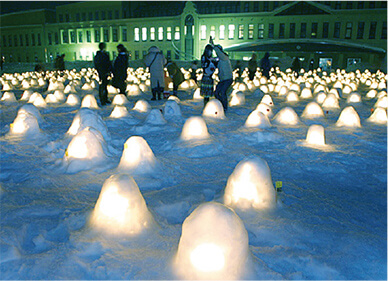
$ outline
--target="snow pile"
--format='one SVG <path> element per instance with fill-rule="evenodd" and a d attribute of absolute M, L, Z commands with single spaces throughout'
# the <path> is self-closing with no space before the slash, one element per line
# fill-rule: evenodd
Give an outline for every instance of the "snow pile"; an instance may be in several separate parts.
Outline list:
<path fill-rule="evenodd" d="M 5 92 L 4 92 L 2 97 L 0 101 L 4 103 L 13 103 L 17 102 L 15 95 L 13 92 L 7 92 L 9 91 Z"/>
<path fill-rule="evenodd" d="M 286 125 L 296 125 L 300 123 L 299 118 L 297 114 L 293 108 L 290 107 L 286 107 L 282 109 L 275 115 L 274 120 L 275 123 Z"/>
<path fill-rule="evenodd" d="M 335 109 L 340 108 L 339 102 L 337 96 L 335 94 L 331 93 L 329 93 L 326 97 L 322 104 L 323 109 L 324 108 L 328 108 Z"/>
<path fill-rule="evenodd" d="M 90 94 L 88 94 L 83 98 L 81 103 L 81 107 L 86 108 L 91 108 L 98 109 L 99 107 L 97 103 L 97 101 L 94 95 Z"/>
<path fill-rule="evenodd" d="M 206 105 L 203 111 L 202 117 L 208 117 L 218 119 L 224 119 L 226 118 L 223 107 L 221 103 L 218 99 L 211 99 Z"/>
<path fill-rule="evenodd" d="M 319 146 L 325 145 L 325 140 L 324 127 L 321 125 L 311 125 L 308 130 L 307 134 L 306 141 L 308 144 L 317 145 L 321 145 Z"/>
<path fill-rule="evenodd" d="M 31 96 L 33 93 L 31 90 L 25 90 L 23 93 L 21 98 L 19 99 L 22 101 L 28 101 Z"/>
<path fill-rule="evenodd" d="M 71 94 L 68 95 L 66 102 L 66 104 L 72 106 L 76 106 L 80 104 L 81 102 L 79 96 L 76 94 L 71 93 Z"/>
<path fill-rule="evenodd" d="M 268 117 L 258 110 L 253 110 L 249 115 L 244 125 L 245 127 L 250 128 L 255 127 L 262 128 L 262 129 L 271 127 L 271 125 L 270 121 Z"/>
<path fill-rule="evenodd" d="M 366 120 L 374 123 L 383 124 L 387 124 L 388 119 L 387 118 L 387 113 L 386 109 L 377 107 L 379 108 L 376 108 L 371 115 L 371 116 Z"/>
<path fill-rule="evenodd" d="M 10 134 L 23 135 L 35 135 L 40 133 L 39 123 L 37 117 L 36 117 L 34 112 L 29 108 L 24 107 L 19 110 L 17 115 L 14 121 L 10 125 Z"/>
<path fill-rule="evenodd" d="M 124 94 L 118 94 L 117 96 L 116 94 L 112 102 L 113 105 L 125 105 L 129 104 L 129 102 L 127 98 Z"/>
<path fill-rule="evenodd" d="M 164 106 L 164 112 L 163 110 L 164 116 L 164 118 L 167 120 L 178 118 L 180 119 L 182 116 L 181 110 L 179 105 L 176 101 L 172 100 L 167 100 Z"/>
<path fill-rule="evenodd" d="M 249 258 L 248 235 L 243 223 L 233 210 L 219 203 L 209 202 L 199 206 L 187 217 L 182 226 L 182 233 L 174 263 L 174 267 L 179 278 L 203 280 L 237 280 L 242 277 L 247 270 L 247 265 Z"/>
<path fill-rule="evenodd" d="M 233 92 L 231 95 L 231 100 L 230 98 L 229 104 L 231 107 L 239 105 L 244 105 L 245 101 L 245 96 L 243 92 L 239 91 L 237 92 Z"/>
<path fill-rule="evenodd" d="M 138 100 L 134 106 L 133 109 L 134 110 L 141 113 L 146 113 L 150 111 L 151 110 L 151 106 L 150 105 L 147 101 L 143 100 Z"/>
<path fill-rule="evenodd" d="M 157 109 L 152 109 L 149 113 L 145 121 L 145 124 L 156 125 L 164 125 L 167 123 L 162 114 L 161 110 Z"/>
<path fill-rule="evenodd" d="M 187 119 L 183 127 L 181 135 L 181 139 L 186 141 L 187 140 L 193 140 L 206 139 L 210 136 L 208 132 L 206 123 L 204 119 L 202 117 L 198 116 L 194 116 Z"/>
<path fill-rule="evenodd" d="M 269 118 L 271 118 L 273 116 L 273 112 L 271 106 L 268 105 L 264 103 L 259 103 L 256 108 L 256 110 L 257 110 L 265 115 Z"/>
<path fill-rule="evenodd" d="M 323 109 L 321 107 L 318 103 L 314 102 L 311 102 L 307 104 L 302 114 L 302 117 L 307 118 L 312 118 L 323 117 L 324 115 Z"/>
<path fill-rule="evenodd" d="M 114 118 L 119 118 L 126 117 L 130 115 L 126 107 L 124 106 L 116 105 L 111 113 L 109 117 Z"/>
<path fill-rule="evenodd" d="M 347 106 L 349 107 L 344 108 L 341 113 L 336 123 L 336 126 L 340 127 L 344 126 L 349 127 L 361 127 L 360 118 L 357 112 L 352 106 Z"/>

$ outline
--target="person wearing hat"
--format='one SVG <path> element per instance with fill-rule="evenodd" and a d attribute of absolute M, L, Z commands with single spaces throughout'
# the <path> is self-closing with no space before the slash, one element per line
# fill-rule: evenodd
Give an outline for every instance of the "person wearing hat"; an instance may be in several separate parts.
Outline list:
<path fill-rule="evenodd" d="M 108 77 L 112 71 L 112 65 L 110 60 L 109 55 L 105 50 L 106 48 L 106 44 L 102 42 L 99 45 L 99 47 L 100 51 L 97 51 L 96 55 L 94 58 L 94 65 L 98 73 L 100 82 L 99 87 L 99 97 L 101 105 L 109 104 L 107 87 L 108 83 Z"/>
<path fill-rule="evenodd" d="M 118 55 L 115 60 L 113 66 L 113 73 L 112 86 L 119 89 L 120 93 L 125 95 L 126 88 L 126 84 L 125 81 L 127 77 L 128 60 L 129 58 L 126 48 L 121 44 L 120 43 L 117 47 Z"/>
<path fill-rule="evenodd" d="M 155 45 L 149 48 L 147 56 L 144 59 L 144 63 L 149 69 L 150 74 L 151 78 L 151 84 L 152 96 L 151 100 L 156 100 L 156 96 L 158 96 L 158 99 L 161 100 L 162 92 L 163 94 L 165 84 L 164 79 L 164 67 L 166 63 L 166 59 L 160 50 Z"/>

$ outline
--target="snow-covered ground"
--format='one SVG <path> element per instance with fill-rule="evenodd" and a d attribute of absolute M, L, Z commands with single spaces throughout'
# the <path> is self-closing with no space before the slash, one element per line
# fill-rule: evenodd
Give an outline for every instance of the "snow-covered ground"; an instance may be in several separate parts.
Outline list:
<path fill-rule="evenodd" d="M 290 75 L 278 73 L 278 78 L 268 82 L 259 79 L 259 71 L 255 82 L 233 94 L 234 105 L 224 115 L 218 103 L 212 100 L 203 117 L 203 101 L 198 99 L 194 87 L 179 90 L 179 101 L 150 101 L 150 92 L 144 81 L 148 76 L 140 70 L 131 73 L 130 85 L 142 82 L 141 87 L 129 87 L 128 100 L 114 101 L 123 106 L 116 109 L 116 118 L 110 117 L 115 105 L 79 110 L 84 97 L 91 94 L 98 97 L 92 75 L 86 70 L 63 77 L 57 84 L 52 80 L 47 91 L 37 84 L 25 95 L 22 85 L 27 89 L 33 80 L 27 73 L 24 77 L 3 75 L 1 80 L 3 88 L 0 112 L 1 184 L 0 279 L 167 279 L 200 278 L 192 273 L 184 254 L 177 256 L 178 246 L 183 253 L 189 251 L 187 244 L 212 235 L 232 251 L 212 268 L 217 271 L 226 263 L 237 268 L 231 276 L 238 279 L 387 279 L 387 162 L 386 75 L 379 73 L 333 73 L 330 80 L 324 75 L 305 75 L 296 80 Z M 232 199 L 224 199 L 225 188 L 239 181 L 236 166 L 250 159 L 254 160 L 252 179 L 244 185 L 268 188 L 282 181 L 282 191 L 277 194 L 275 204 L 232 206 L 236 215 L 225 204 Z M 139 209 L 137 227 L 103 222 L 104 218 L 115 220 L 110 214 L 95 214 L 94 210 L 103 186 L 106 191 L 112 182 L 118 182 L 119 190 L 128 195 Z M 208 137 L 192 137 L 182 132 L 187 120 L 205 121 Z M 306 138 L 310 125 L 321 125 L 324 129 L 325 145 L 307 143 Z M 244 124 L 263 98 L 262 113 L 254 112 L 261 124 Z M 40 93 L 47 104 L 42 106 L 37 102 L 22 109 L 34 92 Z M 368 120 L 376 108 L 378 99 L 382 108 L 382 122 Z M 306 106 L 315 100 L 319 105 L 312 116 L 305 112 Z M 345 120 L 339 121 L 341 113 L 350 106 L 351 125 Z M 324 107 L 324 92 L 329 98 L 329 92 L 340 97 Z M 179 246 L 183 222 L 192 214 L 192 218 L 186 224 L 185 237 Z M 76 137 L 86 137 L 81 150 L 75 149 Z M 131 163 L 130 156 L 136 154 L 144 159 L 138 164 Z M 361 102 L 351 102 L 351 91 L 361 95 Z M 76 95 L 74 105 L 65 102 L 72 93 Z M 104 211 L 116 210 L 121 199 Z M 311 86 L 312 96 L 302 90 Z M 206 214 L 206 208 L 214 211 L 213 217 Z M 222 204 L 200 205 L 208 202 L 217 202 Z M 22 132 L 26 125 L 30 126 L 26 134 Z M 327 86 L 315 91 L 320 83 Z M 268 190 L 271 201 L 275 192 Z M 82 153 L 87 158 L 77 159 Z M 93 97 L 88 103 L 93 106 Z M 267 162 L 270 173 L 265 168 Z"/>

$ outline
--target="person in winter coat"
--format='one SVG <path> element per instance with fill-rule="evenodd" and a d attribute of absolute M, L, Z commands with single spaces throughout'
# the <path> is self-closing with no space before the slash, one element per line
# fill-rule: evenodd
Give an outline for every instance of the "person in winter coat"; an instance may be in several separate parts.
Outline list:
<path fill-rule="evenodd" d="M 170 77 L 172 78 L 173 84 L 173 95 L 176 96 L 177 96 L 177 91 L 180 84 L 185 80 L 184 77 L 184 76 L 180 69 L 174 61 L 168 60 L 166 66 L 168 72 Z"/>
<path fill-rule="evenodd" d="M 291 68 L 294 73 L 294 74 L 297 78 L 299 75 L 300 68 L 301 68 L 299 59 L 298 57 L 294 57 L 294 60 L 293 60 Z"/>
<path fill-rule="evenodd" d="M 211 36 L 209 42 L 213 47 L 216 53 L 219 60 L 218 63 L 218 67 L 219 71 L 218 75 L 220 80 L 216 87 L 215 93 L 214 94 L 217 99 L 221 102 L 225 112 L 228 108 L 228 103 L 227 92 L 228 88 L 232 85 L 233 81 L 233 73 L 231 63 L 229 57 L 223 50 L 222 45 L 215 45 Z"/>
<path fill-rule="evenodd" d="M 117 47 L 118 55 L 115 60 L 113 66 L 113 73 L 112 86 L 119 89 L 120 93 L 125 95 L 126 88 L 126 84 L 125 80 L 127 79 L 127 75 L 128 61 L 129 57 L 126 48 L 121 44 L 120 43 Z"/>
<path fill-rule="evenodd" d="M 253 53 L 251 58 L 248 63 L 248 76 L 250 81 L 252 81 L 254 79 L 256 71 L 257 71 L 258 64 L 257 63 L 257 57 L 255 53 Z"/>
<path fill-rule="evenodd" d="M 200 95 L 204 97 L 204 106 L 207 106 L 206 105 L 209 100 L 214 94 L 214 82 L 212 76 L 215 71 L 217 67 L 217 59 L 212 57 L 213 47 L 209 44 L 207 45 L 206 45 L 203 53 L 201 57 L 201 65 L 203 72 L 202 81 L 201 79 Z"/>
<path fill-rule="evenodd" d="M 197 83 L 197 75 L 196 73 L 198 68 L 197 61 L 193 61 L 192 66 L 191 64 L 190 75 L 190 79 L 192 79 L 196 82 L 194 83 Z"/>
<path fill-rule="evenodd" d="M 160 101 L 164 88 L 164 65 L 166 64 L 166 60 L 164 56 L 160 50 L 155 46 L 149 47 L 148 53 L 144 60 L 145 65 L 149 68 L 150 76 L 151 74 L 151 87 L 153 98 L 152 96 L 151 100 L 156 100 L 156 95 Z"/>
<path fill-rule="evenodd" d="M 109 104 L 111 103 L 108 99 L 108 93 L 107 89 L 108 81 L 108 77 L 112 71 L 112 65 L 110 60 L 109 55 L 105 50 L 106 46 L 107 45 L 103 42 L 99 44 L 99 49 L 100 49 L 96 54 L 94 58 L 94 65 L 98 73 L 100 82 L 99 87 L 99 97 L 101 105 Z"/>
<path fill-rule="evenodd" d="M 264 56 L 261 60 L 260 62 L 260 66 L 262 73 L 262 75 L 269 79 L 270 75 L 271 64 L 269 58 L 270 55 L 269 52 L 266 52 Z"/>

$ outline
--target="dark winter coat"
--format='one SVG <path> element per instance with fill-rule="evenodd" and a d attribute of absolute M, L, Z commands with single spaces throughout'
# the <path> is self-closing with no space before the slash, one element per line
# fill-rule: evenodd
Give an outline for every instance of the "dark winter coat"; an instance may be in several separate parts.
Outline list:
<path fill-rule="evenodd" d="M 112 72 L 112 65 L 110 60 L 109 55 L 106 51 L 98 51 L 96 54 L 95 58 L 94 56 L 94 65 L 100 77 L 100 78 L 105 76 Z"/>
<path fill-rule="evenodd" d="M 184 77 L 184 76 L 180 69 L 175 62 L 168 62 L 166 66 L 167 69 L 170 77 L 172 78 L 174 85 L 179 85 L 185 80 Z"/>
<path fill-rule="evenodd" d="M 115 87 L 119 87 L 119 85 L 123 83 L 126 80 L 127 76 L 128 61 L 129 57 L 127 53 L 123 52 L 117 56 L 114 62 L 113 69 L 113 76 L 112 85 Z"/>

